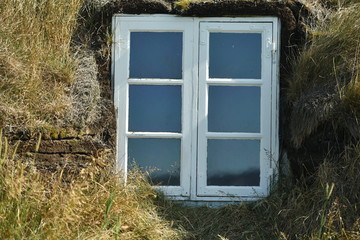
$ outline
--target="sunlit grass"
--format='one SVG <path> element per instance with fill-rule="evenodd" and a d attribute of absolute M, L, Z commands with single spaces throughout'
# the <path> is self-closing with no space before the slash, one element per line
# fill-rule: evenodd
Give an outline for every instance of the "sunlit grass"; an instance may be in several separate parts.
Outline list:
<path fill-rule="evenodd" d="M 219 239 L 235 240 L 240 239 L 318 239 L 322 240 L 339 239 L 356 239 L 360 234 L 360 214 L 359 209 L 360 190 L 358 169 L 360 169 L 360 145 L 350 148 L 338 159 L 327 159 L 313 175 L 300 180 L 294 184 L 288 184 L 286 178 L 280 182 L 279 187 L 267 198 L 256 202 L 231 205 L 219 208 L 197 207 L 184 207 L 178 203 L 167 200 L 150 186 L 145 176 L 136 170 L 129 174 L 127 185 L 117 175 L 95 166 L 83 170 L 79 176 L 74 176 L 70 183 L 68 175 L 65 182 L 61 171 L 51 176 L 45 176 L 36 171 L 32 163 L 16 154 L 17 143 L 9 144 L 6 138 L 0 137 L 0 239 L 148 239 L 192 239 L 196 240 Z M 310 178 L 313 183 L 311 185 L 305 184 Z"/>
<path fill-rule="evenodd" d="M 42 175 L 29 163 L 23 163 L 14 152 L 14 148 L 9 146 L 5 138 L 0 137 L 1 141 L 0 166 L 0 239 L 132 239 L 151 239 L 158 240 L 167 239 L 171 240 L 178 239 L 184 235 L 181 231 L 171 228 L 170 222 L 163 219 L 158 213 L 158 208 L 154 203 L 157 194 L 141 174 L 137 172 L 130 174 L 126 185 L 120 181 L 117 175 L 98 171 L 94 168 L 85 170 L 70 183 L 63 183 L 61 172 L 51 177 Z"/>
<path fill-rule="evenodd" d="M 60 121 L 70 104 L 68 96 L 69 87 L 73 80 L 76 63 L 71 55 L 70 44 L 75 29 L 79 10 L 82 4 L 83 0 L 46 0 L 42 1 L 26 0 L 1 0 L 0 5 L 0 79 L 0 127 L 13 128 L 38 127 L 49 125 L 56 125 Z"/>

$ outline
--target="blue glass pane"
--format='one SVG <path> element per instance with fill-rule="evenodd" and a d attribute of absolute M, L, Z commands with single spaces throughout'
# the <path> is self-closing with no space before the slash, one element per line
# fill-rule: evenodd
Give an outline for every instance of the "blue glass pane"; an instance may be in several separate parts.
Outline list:
<path fill-rule="evenodd" d="M 207 185 L 226 186 L 259 186 L 260 180 L 260 140 L 225 140 L 211 139 L 208 140 L 207 161 Z"/>
<path fill-rule="evenodd" d="M 181 132 L 181 98 L 182 100 L 181 86 L 155 85 L 129 85 L 129 131 L 161 132 Z"/>
<path fill-rule="evenodd" d="M 180 163 L 181 155 L 180 151 L 181 147 L 181 139 L 158 139 L 152 138 L 146 139 L 130 138 L 128 141 L 129 167 L 130 169 L 136 166 L 149 174 L 150 181 L 154 184 L 168 185 L 172 186 L 176 186 L 180 185 Z"/>
<path fill-rule="evenodd" d="M 260 99 L 261 91 L 260 87 L 250 86 L 209 86 L 208 113 L 208 131 L 213 132 L 260 132 Z"/>
<path fill-rule="evenodd" d="M 159 78 L 182 79 L 182 44 L 183 38 L 181 32 L 131 32 L 130 39 L 130 78 Z"/>
<path fill-rule="evenodd" d="M 248 78 L 261 79 L 261 33 L 210 33 L 210 48 L 209 78 Z"/>

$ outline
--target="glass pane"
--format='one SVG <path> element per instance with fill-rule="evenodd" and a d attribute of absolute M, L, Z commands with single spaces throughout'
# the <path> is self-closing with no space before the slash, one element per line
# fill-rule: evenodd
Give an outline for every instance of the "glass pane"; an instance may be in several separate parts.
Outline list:
<path fill-rule="evenodd" d="M 181 91 L 181 86 L 155 85 L 129 85 L 129 131 L 161 132 L 181 132 Z"/>
<path fill-rule="evenodd" d="M 130 138 L 128 141 L 129 169 L 133 168 L 135 165 L 144 171 L 148 172 L 150 180 L 153 184 L 167 185 L 172 186 L 180 186 L 180 163 L 181 155 L 180 151 L 181 147 L 181 139 L 156 139 L 152 138 L 146 139 Z"/>
<path fill-rule="evenodd" d="M 250 78 L 261 79 L 261 33 L 210 33 L 210 46 L 209 53 L 210 57 L 209 70 L 209 78 Z"/>
<path fill-rule="evenodd" d="M 208 140 L 207 165 L 207 185 L 228 186 L 259 186 L 260 180 L 260 140 L 225 140 L 211 139 Z"/>
<path fill-rule="evenodd" d="M 261 91 L 260 87 L 256 87 L 252 86 L 248 87 L 244 86 L 209 86 L 208 113 L 208 131 L 213 132 L 260 132 L 260 99 Z"/>
<path fill-rule="evenodd" d="M 130 78 L 159 78 L 182 79 L 182 44 L 183 38 L 181 32 L 131 32 L 130 39 Z"/>

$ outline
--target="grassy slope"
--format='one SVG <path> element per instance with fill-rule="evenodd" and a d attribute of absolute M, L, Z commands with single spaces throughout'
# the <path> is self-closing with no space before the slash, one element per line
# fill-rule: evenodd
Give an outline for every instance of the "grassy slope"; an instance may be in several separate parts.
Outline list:
<path fill-rule="evenodd" d="M 165 200 L 154 191 L 142 175 L 135 173 L 131 175 L 127 185 L 120 183 L 118 177 L 110 173 L 100 172 L 96 167 L 86 170 L 70 184 L 62 182 L 61 173 L 46 178 L 35 171 L 31 164 L 24 165 L 13 152 L 15 147 L 9 147 L 5 139 L 0 137 L 0 219 L 0 239 L 150 239 L 159 240 L 187 239 L 202 240 L 215 239 L 323 239 L 357 239 L 360 235 L 359 205 L 360 193 L 360 176 L 358 172 L 360 165 L 360 146 L 349 150 L 337 161 L 341 163 L 324 163 L 312 177 L 314 182 L 311 186 L 304 184 L 305 180 L 292 185 L 282 182 L 279 189 L 266 199 L 254 203 L 238 206 L 230 206 L 214 209 L 204 207 L 198 208 L 181 207 L 175 203 Z"/>
<path fill-rule="evenodd" d="M 294 66 L 294 71 L 293 75 L 289 80 L 289 88 L 287 91 L 288 101 L 292 103 L 296 112 L 291 120 L 292 138 L 295 145 L 300 146 L 306 137 L 312 133 L 323 122 L 330 122 L 334 125 L 334 129 L 344 129 L 348 134 L 358 138 L 359 132 L 357 118 L 360 114 L 359 87 L 360 61 L 360 3 L 345 8 L 332 14 L 331 19 L 321 23 L 313 33 L 312 42 L 297 60 Z M 305 105 L 312 104 L 311 107 Z"/>
<path fill-rule="evenodd" d="M 181 207 L 158 196 L 139 175 L 135 175 L 127 186 L 122 185 L 110 174 L 101 177 L 95 170 L 84 173 L 79 180 L 67 186 L 62 186 L 59 175 L 53 179 L 51 184 L 40 176 L 30 167 L 12 163 L 12 154 L 6 150 L 4 138 L 1 138 L 0 155 L 0 239 L 194 239 L 360 239 L 360 178 L 358 172 L 360 168 L 360 146 L 351 146 L 335 161 L 329 156 L 313 175 L 294 184 L 281 183 L 278 190 L 265 200 L 248 205 L 227 207 L 218 209 Z M 61 124 L 69 105 L 68 90 L 72 82 L 76 64 L 70 53 L 70 38 L 76 26 L 75 20 L 82 1 L 49 0 L 43 1 L 21 0 L 3 0 L 0 4 L 0 20 L 2 24 L 0 30 L 0 127 L 35 127 Z M 351 27 L 351 23 L 357 26 L 358 17 L 348 19 L 349 11 L 351 16 L 359 13 L 345 9 L 335 16 L 334 24 L 325 26 L 314 39 L 313 44 L 300 58 L 295 75 L 289 101 L 296 101 L 297 95 L 310 85 L 303 81 L 304 69 L 318 68 L 326 74 L 333 77 L 335 68 L 338 77 L 346 78 L 349 85 L 343 86 L 343 101 L 354 113 L 359 106 L 358 98 L 359 41 L 357 28 Z M 334 66 L 321 58 L 332 53 L 340 57 L 339 64 Z M 337 52 L 324 46 L 332 40 L 339 41 L 335 44 Z M 330 4 L 345 3 L 350 5 L 358 1 L 324 1 Z M 317 81 L 316 77 L 310 76 L 306 81 Z M 305 184 L 311 178 L 312 185 Z"/>
<path fill-rule="evenodd" d="M 119 177 L 111 174 L 106 174 L 104 170 L 100 171 L 95 167 L 82 172 L 71 184 L 62 182 L 62 173 L 46 177 L 37 172 L 30 164 L 23 164 L 14 153 L 16 146 L 9 146 L 5 138 L 2 138 L 0 133 L 0 239 L 122 239 L 126 240 L 141 239 L 147 239 L 160 240 L 164 239 L 175 240 L 184 235 L 182 231 L 171 228 L 171 222 L 163 220 L 158 213 L 154 201 L 157 195 L 142 175 L 135 173 L 131 175 L 126 186 L 119 182 Z"/>
<path fill-rule="evenodd" d="M 0 127 L 9 129 L 14 128 L 37 128 L 45 126 L 60 125 L 64 121 L 64 117 L 71 104 L 68 93 L 75 74 L 76 63 L 70 52 L 70 41 L 76 27 L 77 14 L 82 4 L 83 0 L 48 0 L 42 1 L 20 0 L 2 0 L 0 4 L 0 79 Z"/>

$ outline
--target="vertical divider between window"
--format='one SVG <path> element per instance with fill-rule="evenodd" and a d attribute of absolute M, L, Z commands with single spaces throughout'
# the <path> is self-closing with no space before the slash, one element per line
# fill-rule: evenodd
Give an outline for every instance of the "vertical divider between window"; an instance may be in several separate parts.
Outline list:
<path fill-rule="evenodd" d="M 192 85 L 191 93 L 193 101 L 192 103 L 191 120 L 191 151 L 190 172 L 190 199 L 195 199 L 197 192 L 197 166 L 198 158 L 197 154 L 198 144 L 198 110 L 199 105 L 198 101 L 199 101 L 198 95 L 199 87 L 199 31 L 199 22 L 196 18 L 192 18 L 192 53 L 193 53 L 192 57 L 192 61 L 193 65 L 192 68 L 192 72 L 191 87 Z"/>

